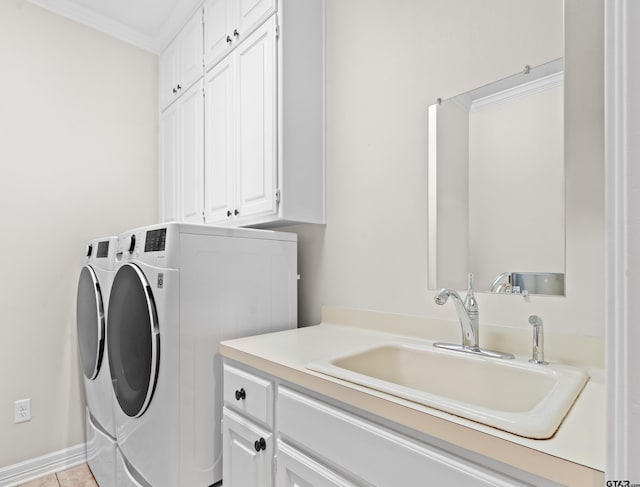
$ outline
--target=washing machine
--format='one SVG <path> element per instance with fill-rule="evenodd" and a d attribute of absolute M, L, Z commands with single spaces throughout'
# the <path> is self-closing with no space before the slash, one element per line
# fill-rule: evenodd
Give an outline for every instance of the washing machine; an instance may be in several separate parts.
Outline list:
<path fill-rule="evenodd" d="M 115 257 L 118 240 L 116 236 L 90 240 L 86 246 L 83 265 L 78 282 L 76 311 L 79 358 L 83 374 L 86 403 L 85 413 L 86 429 L 86 448 L 87 460 L 94 476 L 101 487 L 115 486 L 116 436 L 114 409 L 115 396 L 112 389 L 106 346 L 106 314 L 111 286 L 115 273 Z"/>
<path fill-rule="evenodd" d="M 201 225 L 171 223 L 141 228 L 123 234 L 119 238 L 115 276 L 109 299 L 107 345 L 113 387 L 116 399 L 117 477 L 121 485 L 151 487 L 208 487 L 222 479 L 222 363 L 217 346 L 221 340 L 293 328 L 297 320 L 297 235 L 289 233 L 240 228 L 224 228 Z"/>

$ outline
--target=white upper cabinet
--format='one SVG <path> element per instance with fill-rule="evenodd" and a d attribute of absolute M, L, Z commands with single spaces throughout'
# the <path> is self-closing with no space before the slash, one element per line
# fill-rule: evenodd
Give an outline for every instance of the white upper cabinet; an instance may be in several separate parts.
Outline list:
<path fill-rule="evenodd" d="M 200 221 L 221 225 L 270 227 L 296 223 L 325 223 L 325 135 L 324 0 L 207 0 L 203 8 L 204 32 L 196 14 L 161 56 L 161 110 L 166 114 L 174 100 L 185 98 L 184 92 L 200 78 L 205 64 L 203 114 L 204 132 L 192 132 L 195 118 L 186 118 L 187 108 L 195 115 L 195 107 L 180 106 L 178 123 L 178 149 L 169 141 L 161 140 L 161 212 L 165 222 L 175 214 L 179 221 Z M 172 151 L 178 150 L 179 172 L 174 174 L 168 163 Z M 186 150 L 193 150 L 200 143 L 204 162 L 201 167 L 195 164 L 199 157 L 187 155 Z M 170 132 L 172 119 L 162 117 L 161 137 Z M 179 181 L 175 186 L 167 180 L 177 173 Z M 204 36 L 204 52 L 198 41 L 198 32 Z"/>
<path fill-rule="evenodd" d="M 205 221 L 223 221 L 231 217 L 235 203 L 235 127 L 234 123 L 235 103 L 234 90 L 235 78 L 233 58 L 229 56 L 215 66 L 205 77 L 205 109 L 206 143 L 207 148 L 205 156 Z"/>
<path fill-rule="evenodd" d="M 180 180 L 179 182 L 178 161 L 178 114 L 177 105 L 174 104 L 162 113 L 160 121 L 160 168 L 159 172 L 160 178 L 160 218 L 162 222 L 180 221 L 178 200 Z"/>
<path fill-rule="evenodd" d="M 219 223 L 275 213 L 277 204 L 276 183 L 277 177 L 276 152 L 276 20 L 273 16 L 250 36 L 235 50 L 214 67 L 206 76 L 206 111 L 207 115 L 205 177 L 205 222 Z"/>
<path fill-rule="evenodd" d="M 160 56 L 160 100 L 161 110 L 165 108 L 184 93 L 197 81 L 203 76 L 203 23 L 202 12 L 200 8 L 182 29 L 178 35 Z"/>
<path fill-rule="evenodd" d="M 205 24 L 204 41 L 204 55 L 205 65 L 207 70 L 220 60 L 239 44 L 242 40 L 248 36 L 262 23 L 276 11 L 276 0 L 208 0 L 204 6 L 204 20 Z"/>
<path fill-rule="evenodd" d="M 204 121 L 203 106 L 203 82 L 201 81 L 189 89 L 177 102 L 171 105 L 161 114 L 160 125 L 161 146 L 160 169 L 160 217 L 162 222 L 175 221 L 201 223 L 203 219 L 202 211 L 203 203 L 203 186 L 202 177 L 204 158 L 203 125 Z"/>

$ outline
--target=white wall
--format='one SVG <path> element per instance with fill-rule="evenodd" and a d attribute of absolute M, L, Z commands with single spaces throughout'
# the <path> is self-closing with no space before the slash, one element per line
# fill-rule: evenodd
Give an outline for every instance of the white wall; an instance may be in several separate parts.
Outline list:
<path fill-rule="evenodd" d="M 327 226 L 294 226 L 299 235 L 300 287 L 299 304 L 301 325 L 319 323 L 322 304 L 455 319 L 453 306 L 435 306 L 432 291 L 427 291 L 426 110 L 438 97 L 447 98 L 521 70 L 526 63 L 533 66 L 563 55 L 554 50 L 563 41 L 561 27 L 535 28 L 562 14 L 562 1 L 464 0 L 401 0 L 397 1 L 327 0 Z M 602 0 L 567 0 L 566 106 L 567 222 L 567 297 L 532 297 L 527 301 L 517 296 L 478 295 L 481 322 L 526 328 L 528 314 L 542 315 L 548 331 L 603 336 L 604 328 L 603 101 Z M 520 55 L 522 51 L 554 53 L 541 58 Z M 500 21 L 504 16 L 518 15 L 518 22 Z"/>
<path fill-rule="evenodd" d="M 82 382 L 77 362 L 75 322 L 75 293 L 85 239 L 122 232 L 129 228 L 157 220 L 157 57 L 19 0 L 0 0 L 0 94 L 0 206 L 3 214 L 0 247 L 1 272 L 0 295 L 0 468 L 84 442 Z M 24 398 L 32 398 L 32 422 L 13 424 L 13 401 Z"/>

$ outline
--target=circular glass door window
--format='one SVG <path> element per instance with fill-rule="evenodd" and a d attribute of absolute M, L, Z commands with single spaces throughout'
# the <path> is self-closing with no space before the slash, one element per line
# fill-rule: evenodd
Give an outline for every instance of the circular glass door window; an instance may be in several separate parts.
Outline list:
<path fill-rule="evenodd" d="M 123 412 L 131 417 L 138 417 L 144 414 L 150 403 L 155 389 L 159 364 L 160 341 L 156 307 L 148 281 L 139 267 L 134 264 L 127 263 L 120 267 L 115 276 L 109 300 L 107 332 L 107 348 L 112 382 L 117 400 Z"/>
<path fill-rule="evenodd" d="M 100 370 L 104 351 L 104 338 L 105 324 L 103 302 L 100 286 L 94 270 L 89 266 L 84 266 L 81 272 L 78 283 L 76 307 L 77 331 L 80 360 L 83 373 L 87 379 L 92 380 L 96 378 Z"/>

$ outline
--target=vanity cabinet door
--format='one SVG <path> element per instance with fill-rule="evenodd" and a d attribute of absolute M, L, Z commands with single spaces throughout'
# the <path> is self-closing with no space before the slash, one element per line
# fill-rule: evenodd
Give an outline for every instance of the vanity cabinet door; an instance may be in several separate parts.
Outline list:
<path fill-rule="evenodd" d="M 379 487 L 392 487 L 408 485 L 457 486 L 474 487 L 523 487 L 532 485 L 501 474 L 436 447 L 419 442 L 357 416 L 283 387 L 279 387 L 277 404 L 278 412 L 278 433 L 283 440 L 290 441 L 317 458 L 322 458 L 328 467 L 350 472 L 359 479 Z"/>
<path fill-rule="evenodd" d="M 347 480 L 294 448 L 279 440 L 278 443 L 276 481 L 276 487 L 356 487 L 357 485 Z"/>
<path fill-rule="evenodd" d="M 270 487 L 273 483 L 273 455 L 274 446 L 273 435 L 268 431 L 262 428 L 245 418 L 224 407 L 223 412 L 223 478 L 225 487 Z"/>

